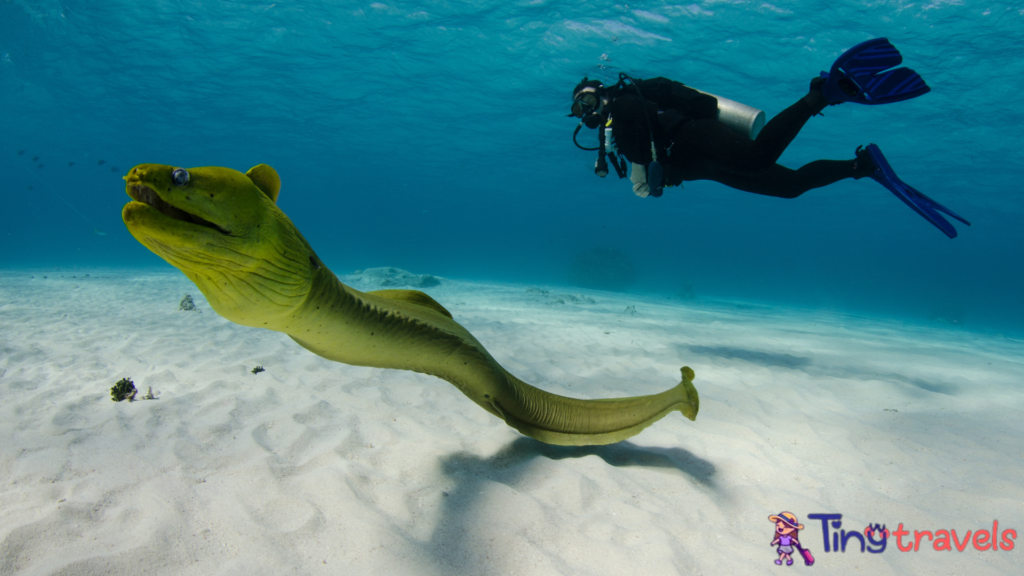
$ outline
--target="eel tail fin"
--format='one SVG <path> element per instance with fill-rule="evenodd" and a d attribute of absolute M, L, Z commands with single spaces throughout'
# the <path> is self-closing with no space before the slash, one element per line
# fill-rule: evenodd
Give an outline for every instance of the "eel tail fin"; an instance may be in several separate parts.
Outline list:
<path fill-rule="evenodd" d="M 690 367 L 686 366 L 681 368 L 682 378 L 681 382 L 672 391 L 678 392 L 682 398 L 679 404 L 679 411 L 691 421 L 695 421 L 699 408 L 699 396 L 697 391 L 693 384 L 695 373 Z"/>

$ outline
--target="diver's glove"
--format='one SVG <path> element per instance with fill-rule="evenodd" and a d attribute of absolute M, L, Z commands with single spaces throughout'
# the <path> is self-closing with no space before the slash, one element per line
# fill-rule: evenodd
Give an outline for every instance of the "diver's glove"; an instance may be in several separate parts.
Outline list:
<path fill-rule="evenodd" d="M 630 179 L 633 184 L 633 190 L 635 195 L 642 198 L 648 197 L 650 193 L 650 189 L 647 180 L 646 171 L 643 165 L 632 163 Z"/>

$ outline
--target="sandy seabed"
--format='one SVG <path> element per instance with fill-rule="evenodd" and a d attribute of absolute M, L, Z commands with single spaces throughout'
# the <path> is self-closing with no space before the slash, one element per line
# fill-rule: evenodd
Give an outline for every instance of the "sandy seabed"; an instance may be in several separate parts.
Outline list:
<path fill-rule="evenodd" d="M 925 538 L 917 552 L 900 552 L 891 537 L 883 554 L 862 553 L 855 539 L 846 552 L 824 552 L 821 522 L 807 519 L 809 513 L 842 513 L 842 530 L 861 532 L 870 523 L 916 530 L 991 530 L 1024 532 L 1024 341 L 964 330 L 719 301 L 682 302 L 646 296 L 448 281 L 428 290 L 511 372 L 546 391 L 577 397 L 600 398 L 656 393 L 677 383 L 682 364 L 694 368 L 702 407 L 695 423 L 673 413 L 629 441 L 603 447 L 555 448 L 522 436 L 439 379 L 408 372 L 353 367 L 320 359 L 281 334 L 234 325 L 214 313 L 196 288 L 178 272 L 79 270 L 71 272 L 6 270 L 0 281 L 0 574 L 395 574 L 428 575 L 779 574 L 809 570 L 799 558 L 792 567 L 776 566 L 770 515 L 791 510 L 805 526 L 799 539 L 817 558 L 811 571 L 832 574 L 1024 574 L 1024 539 L 1010 550 L 935 551 Z M 159 395 L 155 400 L 113 403 L 108 389 L 124 376 Z M 200 313 L 178 311 L 183 295 L 192 294 Z M 563 297 L 566 292 L 591 298 L 593 303 Z"/>

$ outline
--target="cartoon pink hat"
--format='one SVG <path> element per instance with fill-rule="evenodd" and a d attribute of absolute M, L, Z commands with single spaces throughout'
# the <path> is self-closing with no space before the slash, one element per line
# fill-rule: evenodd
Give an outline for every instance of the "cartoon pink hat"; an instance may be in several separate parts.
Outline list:
<path fill-rule="evenodd" d="M 772 522 L 782 521 L 789 526 L 798 530 L 804 529 L 804 525 L 798 523 L 797 517 L 790 512 L 782 512 L 778 515 L 769 516 L 769 520 Z"/>

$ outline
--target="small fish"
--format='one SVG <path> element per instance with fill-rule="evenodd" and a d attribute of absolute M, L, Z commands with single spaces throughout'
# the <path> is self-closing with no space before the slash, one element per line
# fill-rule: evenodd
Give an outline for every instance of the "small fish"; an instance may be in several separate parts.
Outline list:
<path fill-rule="evenodd" d="M 70 167 L 74 166 L 75 163 L 73 161 L 69 161 L 68 164 L 69 168 Z"/>
<path fill-rule="evenodd" d="M 38 167 L 40 169 L 41 169 L 46 165 L 42 164 L 39 164 Z"/>
<path fill-rule="evenodd" d="M 119 172 L 119 168 L 115 167 L 112 167 L 111 170 L 111 172 Z"/>
<path fill-rule="evenodd" d="M 24 155 L 25 154 L 25 150 L 19 150 L 17 153 L 18 156 Z"/>
<path fill-rule="evenodd" d="M 30 185 L 28 187 L 29 190 L 34 190 L 34 187 Z"/>
<path fill-rule="evenodd" d="M 102 165 L 106 163 L 106 161 L 101 159 L 97 163 L 98 165 Z"/>
<path fill-rule="evenodd" d="M 100 236 L 106 236 L 106 232 L 98 228 L 96 228 L 95 230 L 94 228 L 94 233 Z"/>
<path fill-rule="evenodd" d="M 39 156 L 33 156 L 32 161 L 34 162 L 39 160 Z"/>

